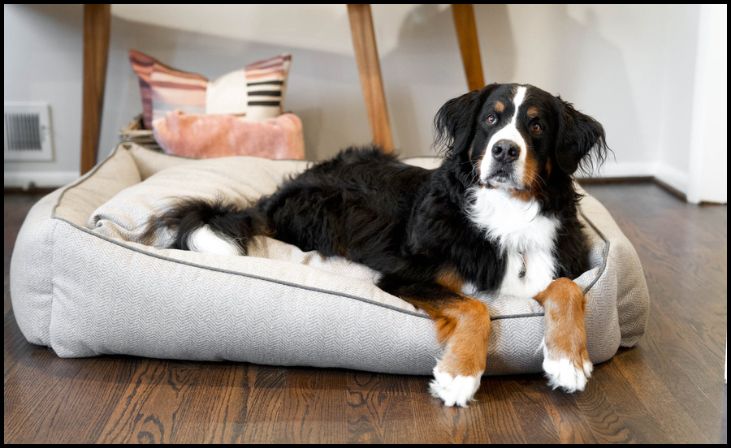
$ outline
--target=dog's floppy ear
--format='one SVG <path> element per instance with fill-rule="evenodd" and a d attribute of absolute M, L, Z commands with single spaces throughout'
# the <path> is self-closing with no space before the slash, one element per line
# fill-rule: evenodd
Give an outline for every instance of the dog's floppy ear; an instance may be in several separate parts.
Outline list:
<path fill-rule="evenodd" d="M 559 129 L 555 153 L 556 162 L 560 169 L 568 174 L 573 174 L 579 167 L 585 172 L 591 172 L 595 165 L 602 165 L 609 150 L 605 140 L 605 133 L 602 125 L 591 117 L 576 110 L 573 105 L 563 100 L 557 97 L 559 120 Z"/>
<path fill-rule="evenodd" d="M 476 118 L 481 106 L 490 93 L 499 84 L 490 84 L 479 90 L 474 90 L 456 98 L 449 100 L 440 108 L 435 117 L 434 124 L 436 131 L 434 146 L 438 148 L 443 148 L 447 156 L 460 152 L 468 146 L 474 136 Z"/>

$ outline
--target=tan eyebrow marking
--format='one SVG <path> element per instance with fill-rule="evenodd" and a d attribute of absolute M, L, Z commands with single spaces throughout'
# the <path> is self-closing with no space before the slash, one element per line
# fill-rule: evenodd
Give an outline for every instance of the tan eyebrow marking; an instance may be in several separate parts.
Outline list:
<path fill-rule="evenodd" d="M 502 113 L 505 109 L 505 104 L 500 101 L 497 101 L 495 104 L 495 111 L 499 113 Z"/>
<path fill-rule="evenodd" d="M 536 106 L 530 106 L 527 110 L 527 115 L 529 118 L 533 118 L 539 115 L 539 112 Z"/>

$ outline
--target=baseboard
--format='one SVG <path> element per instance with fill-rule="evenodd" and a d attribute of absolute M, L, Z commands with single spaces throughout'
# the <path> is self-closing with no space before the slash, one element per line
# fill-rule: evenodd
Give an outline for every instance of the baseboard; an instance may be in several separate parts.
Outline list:
<path fill-rule="evenodd" d="M 621 177 L 595 177 L 577 178 L 576 180 L 582 185 L 605 184 L 614 184 L 635 183 L 654 182 L 655 178 L 652 176 L 623 176 Z"/>
<path fill-rule="evenodd" d="M 35 172 L 27 171 L 23 172 L 4 172 L 4 188 L 9 188 L 30 189 L 34 187 L 39 188 L 55 188 L 63 186 L 79 178 L 79 171 L 55 171 L 43 172 L 39 171 Z"/>
<path fill-rule="evenodd" d="M 658 163 L 655 168 L 654 176 L 658 182 L 662 186 L 668 187 L 681 194 L 684 198 L 689 184 L 689 174 L 670 166 L 666 164 Z"/>
<path fill-rule="evenodd" d="M 655 173 L 655 164 L 651 163 L 612 163 L 608 160 L 602 167 L 589 174 L 578 172 L 576 174 L 577 179 L 590 179 L 597 178 L 601 179 L 622 178 L 629 178 L 652 177 Z"/>
<path fill-rule="evenodd" d="M 687 194 L 680 190 L 679 190 L 671 185 L 656 177 L 653 180 L 655 184 L 656 184 L 671 194 L 684 201 L 688 202 Z"/>
<path fill-rule="evenodd" d="M 686 192 L 688 187 L 688 174 L 669 165 L 662 163 L 608 163 L 599 170 L 590 176 L 579 174 L 576 176 L 579 183 L 588 185 L 593 184 L 642 182 L 651 181 L 672 194 L 684 200 L 687 200 Z"/>

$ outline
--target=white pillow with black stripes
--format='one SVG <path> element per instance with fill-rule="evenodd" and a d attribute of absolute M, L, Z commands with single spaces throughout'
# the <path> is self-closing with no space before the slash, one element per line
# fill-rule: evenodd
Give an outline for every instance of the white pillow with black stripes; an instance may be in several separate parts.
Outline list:
<path fill-rule="evenodd" d="M 288 54 L 283 54 L 276 57 L 260 61 L 247 65 L 245 69 L 232 72 L 208 82 L 206 93 L 206 114 L 245 114 L 246 118 L 257 121 L 276 117 L 282 113 L 287 79 L 292 56 Z"/>

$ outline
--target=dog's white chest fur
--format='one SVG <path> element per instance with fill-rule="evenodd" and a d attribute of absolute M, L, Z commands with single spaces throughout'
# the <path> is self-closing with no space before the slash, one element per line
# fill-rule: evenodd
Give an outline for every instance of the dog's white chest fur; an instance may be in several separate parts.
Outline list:
<path fill-rule="evenodd" d="M 525 201 L 513 197 L 506 191 L 499 189 L 476 188 L 471 191 L 473 201 L 470 210 L 470 219 L 501 247 L 507 259 L 506 271 L 500 286 L 499 294 L 523 297 L 533 297 L 547 287 L 554 278 L 556 269 L 556 262 L 554 254 L 554 247 L 558 220 L 542 215 L 539 203 L 533 200 Z"/>

